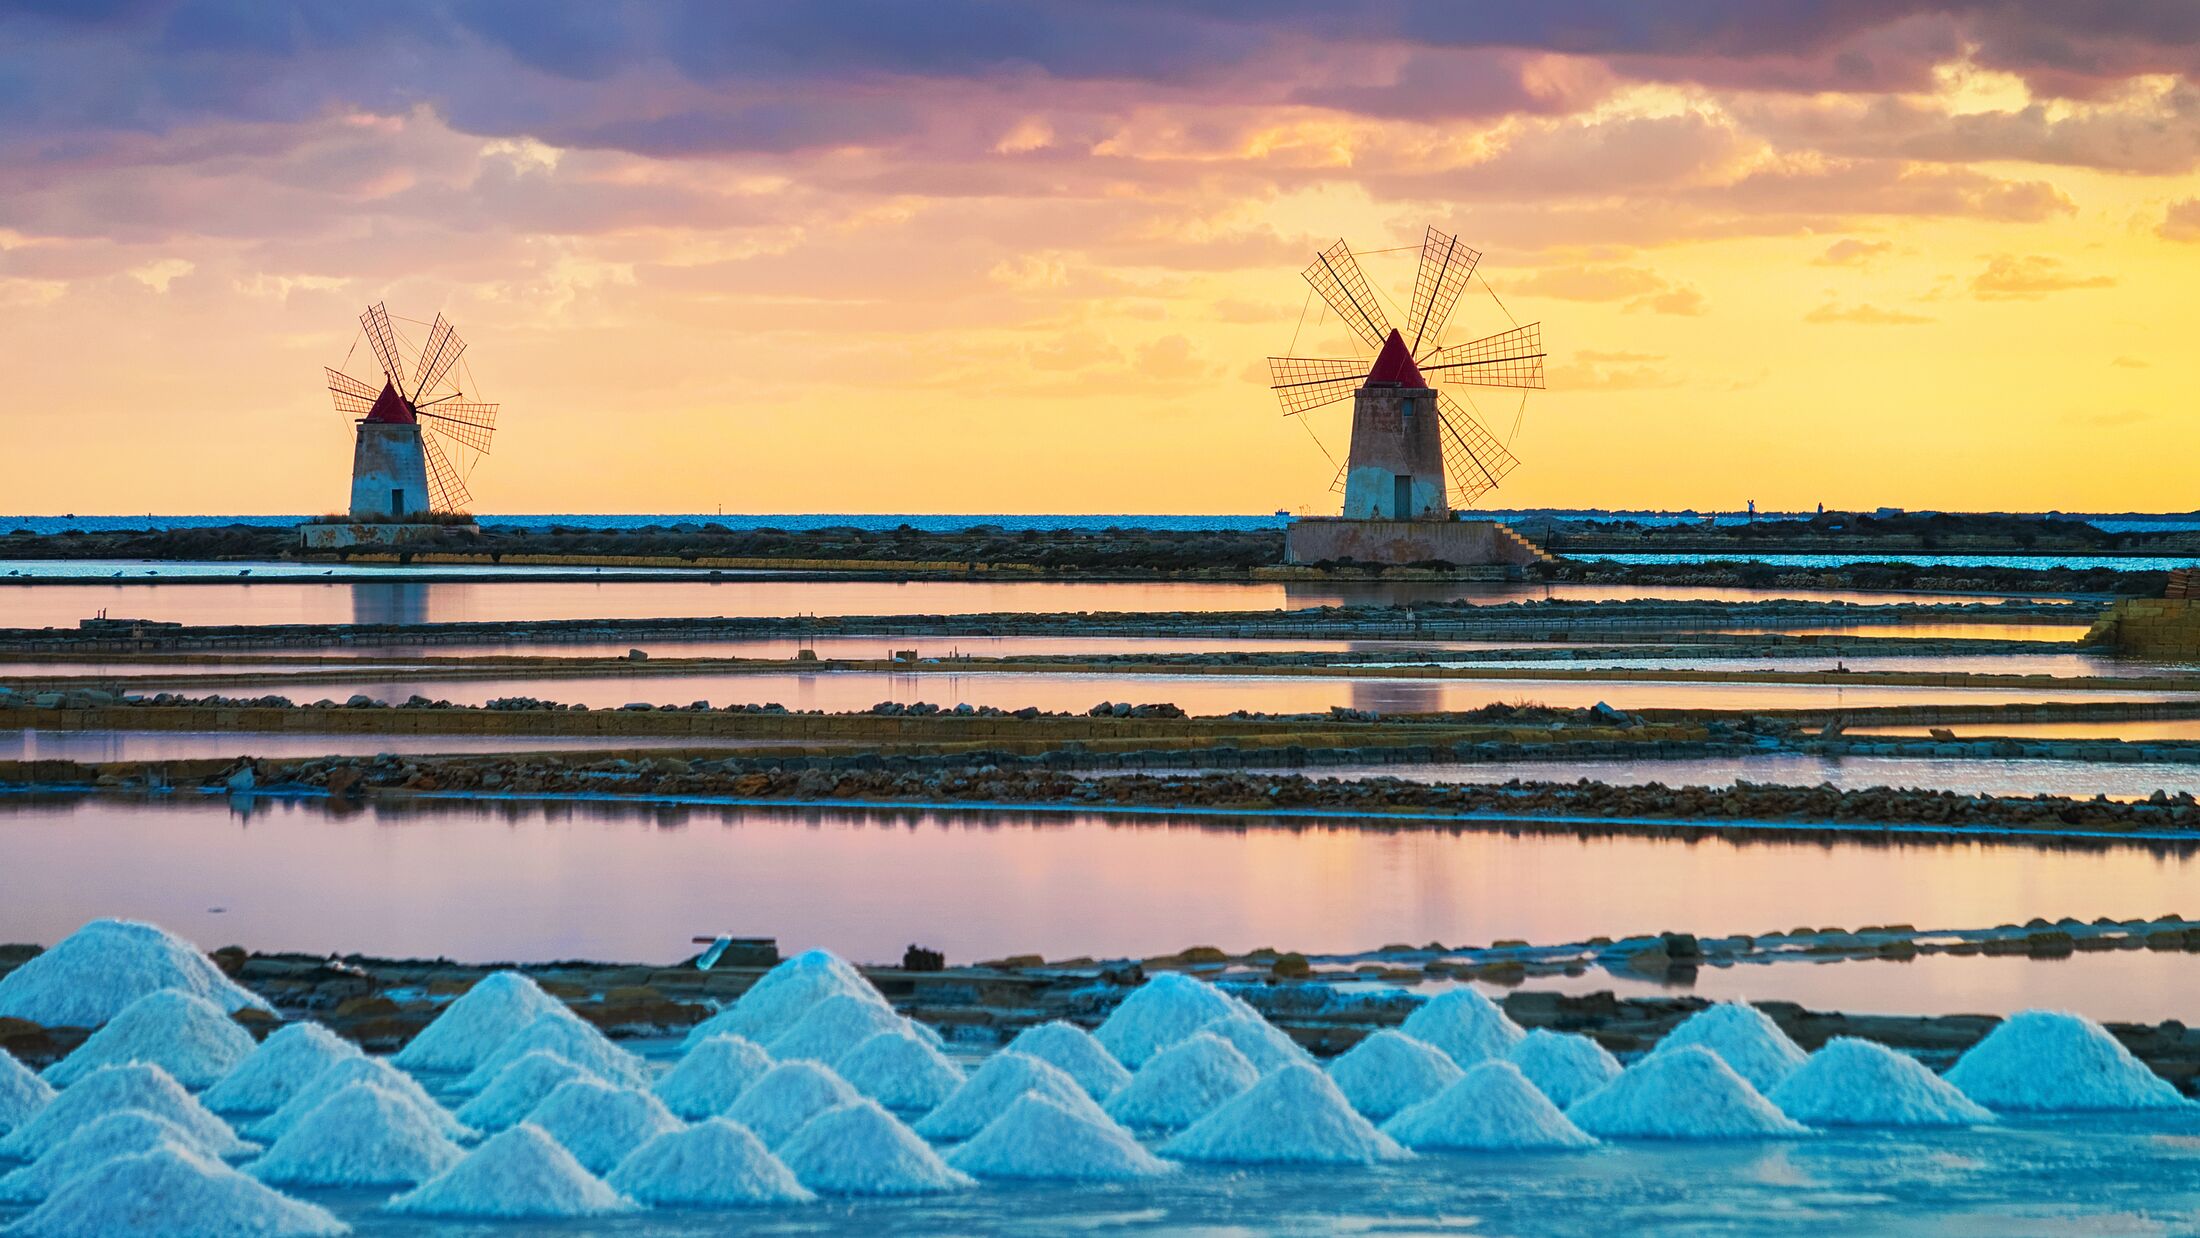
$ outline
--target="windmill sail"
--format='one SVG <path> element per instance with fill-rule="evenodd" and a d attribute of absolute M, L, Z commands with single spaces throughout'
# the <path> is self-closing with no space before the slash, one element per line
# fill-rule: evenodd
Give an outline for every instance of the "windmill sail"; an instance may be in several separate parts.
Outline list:
<path fill-rule="evenodd" d="M 439 512 L 459 512 L 465 510 L 471 499 L 469 492 L 434 437 L 422 436 L 419 441 L 424 449 L 433 508 Z"/>
<path fill-rule="evenodd" d="M 1366 363 L 1351 359 L 1323 358 L 1270 357 L 1271 388 L 1276 391 L 1286 416 L 1308 411 L 1349 397 L 1366 380 Z"/>
<path fill-rule="evenodd" d="M 383 303 L 377 302 L 367 308 L 361 317 L 361 323 L 371 348 L 385 376 L 401 396 L 405 395 L 403 386 L 404 370 L 394 331 Z"/>
<path fill-rule="evenodd" d="M 1517 459 L 1474 417 L 1444 393 L 1439 392 L 1437 399 L 1449 503 L 1454 508 L 1465 508 L 1497 486 L 1518 463 Z"/>
<path fill-rule="evenodd" d="M 370 412 L 379 393 L 379 389 L 332 368 L 324 367 L 327 383 L 336 411 L 349 415 L 364 415 Z"/>
<path fill-rule="evenodd" d="M 1305 270 L 1304 277 L 1352 332 L 1371 348 L 1379 348 L 1390 333 L 1388 321 L 1349 246 L 1341 239 Z"/>
<path fill-rule="evenodd" d="M 417 414 L 429 429 L 480 454 L 488 454 L 498 408 L 496 404 L 444 402 L 431 404 L 418 409 Z"/>
<path fill-rule="evenodd" d="M 1462 292 L 1471 278 L 1481 256 L 1480 252 L 1460 243 L 1458 238 L 1429 227 L 1426 233 L 1418 266 L 1410 316 L 1413 333 L 1409 348 L 1417 359 L 1439 338 Z"/>
<path fill-rule="evenodd" d="M 1544 355 L 1538 322 L 1484 338 L 1439 349 L 1420 365 L 1423 372 L 1442 381 L 1463 385 L 1520 389 L 1544 389 Z"/>
<path fill-rule="evenodd" d="M 426 344 L 421 352 L 416 371 L 414 393 L 415 399 L 422 399 L 438 387 L 465 349 L 465 345 L 445 318 L 439 314 L 432 327 Z"/>

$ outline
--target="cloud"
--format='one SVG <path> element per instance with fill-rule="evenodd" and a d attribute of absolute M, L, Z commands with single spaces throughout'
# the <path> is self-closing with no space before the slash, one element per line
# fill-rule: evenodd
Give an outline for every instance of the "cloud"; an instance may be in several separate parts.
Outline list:
<path fill-rule="evenodd" d="M 1665 291 L 1670 286 L 1663 277 L 1646 268 L 1619 266 L 1593 267 L 1576 266 L 1545 269 L 1507 284 L 1507 292 L 1577 301 L 1611 301 L 1637 298 Z"/>
<path fill-rule="evenodd" d="M 1804 315 L 1803 321 L 1819 325 L 1842 324 L 1888 326 L 1914 325 L 1932 322 L 1931 318 L 1902 311 L 1885 309 L 1867 303 L 1844 307 L 1829 302 L 1814 309 Z"/>
<path fill-rule="evenodd" d="M 2113 367 L 2128 369 L 2141 369 L 2150 368 L 2151 363 L 2141 358 L 2125 355 L 2121 355 L 2112 359 L 2110 363 Z"/>
<path fill-rule="evenodd" d="M 2063 291 L 2112 287 L 2118 282 L 2115 277 L 2105 275 L 2085 276 L 2066 272 L 2060 260 L 2044 255 L 2018 255 L 2003 254 L 1990 257 L 1985 268 L 1970 281 L 1973 294 L 1983 300 L 2032 300 Z"/>
<path fill-rule="evenodd" d="M 2200 198 L 2186 198 L 2171 203 L 2166 210 L 2164 218 L 2155 230 L 2158 235 L 2168 240 L 2183 242 L 2200 241 Z"/>
<path fill-rule="evenodd" d="M 1850 238 L 1832 243 L 1819 257 L 1812 260 L 1813 265 L 1836 267 L 1861 267 L 1869 264 L 1872 259 L 1890 252 L 1894 247 L 1891 242 L 1871 242 Z"/>
<path fill-rule="evenodd" d="M 1628 304 L 1627 310 L 1647 310 L 1660 314 L 1686 316 L 1698 316 L 1708 311 L 1705 299 L 1698 290 L 1691 288 L 1677 288 L 1640 298 Z"/>

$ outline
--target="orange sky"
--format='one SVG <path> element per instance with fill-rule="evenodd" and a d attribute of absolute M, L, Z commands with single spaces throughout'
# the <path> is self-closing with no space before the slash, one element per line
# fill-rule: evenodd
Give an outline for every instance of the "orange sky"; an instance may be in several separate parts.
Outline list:
<path fill-rule="evenodd" d="M 2193 286 L 2200 285 L 2200 25 L 2188 5 L 1875 4 L 1565 3 L 1458 24 L 1414 4 L 1367 5 L 1353 23 L 1297 6 L 1174 5 L 858 5 L 837 14 L 737 5 L 534 8 L 524 20 L 420 0 L 365 16 L 161 3 L 106 16 L 0 16 L 0 444 L 10 512 L 315 512 L 345 501 L 350 429 L 322 395 L 318 367 L 344 359 L 364 303 L 459 325 L 480 397 L 505 406 L 494 454 L 471 469 L 476 511 L 1222 512 L 1329 511 L 1332 464 L 1275 406 L 1261 358 L 1288 349 L 1350 355 L 1347 337 L 1307 308 L 1300 268 L 1340 235 L 1364 251 L 1413 244 L 1431 223 L 1484 250 L 1485 278 L 1461 304 L 1450 340 L 1543 321 L 1551 390 L 1479 405 L 1525 463 L 1485 505 L 2192 509 Z M 1409 300 L 1412 253 L 1366 259 L 1390 299 Z M 1332 452 L 1345 444 L 1341 405 L 1311 423 Z"/>

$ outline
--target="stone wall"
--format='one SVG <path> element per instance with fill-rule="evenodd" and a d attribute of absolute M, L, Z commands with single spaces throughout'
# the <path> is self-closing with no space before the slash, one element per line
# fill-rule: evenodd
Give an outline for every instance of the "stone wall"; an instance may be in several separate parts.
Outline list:
<path fill-rule="evenodd" d="M 396 547 L 419 541 L 433 541 L 451 533 L 480 534 L 479 526 L 470 524 L 361 522 L 345 523 L 312 523 L 299 526 L 301 548 L 308 550 L 338 550 L 355 548 Z M 465 556 L 439 556 L 443 560 L 462 561 Z M 362 562 L 375 561 L 371 556 Z"/>
<path fill-rule="evenodd" d="M 1462 566 L 1499 565 L 1521 569 L 1544 558 L 1539 550 L 1501 523 L 1490 521 L 1418 521 L 1305 518 L 1293 522 L 1286 531 L 1286 563 L 1307 564 L 1349 559 L 1360 562 L 1397 565 L 1436 561 Z"/>
<path fill-rule="evenodd" d="M 2086 644 L 2110 644 L 2119 652 L 2172 660 L 2200 660 L 2200 598 L 2137 598 L 2117 601 L 2086 636 Z"/>

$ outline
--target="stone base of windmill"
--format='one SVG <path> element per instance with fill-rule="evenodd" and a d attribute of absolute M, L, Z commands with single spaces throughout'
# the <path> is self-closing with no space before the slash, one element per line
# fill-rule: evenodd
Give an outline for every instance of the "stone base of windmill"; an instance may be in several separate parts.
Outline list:
<path fill-rule="evenodd" d="M 1517 576 L 1528 566 L 1552 557 L 1502 522 L 1462 520 L 1367 520 L 1336 517 L 1307 517 L 1294 520 L 1286 529 L 1285 564 L 1292 565 L 1350 564 L 1388 567 L 1441 564 L 1489 575 L 1486 569 L 1502 569 L 1504 576 Z"/>
<path fill-rule="evenodd" d="M 300 547 L 308 551 L 375 550 L 398 548 L 417 543 L 442 541 L 451 535 L 479 535 L 480 529 L 476 523 L 428 522 L 315 522 L 299 525 Z"/>

